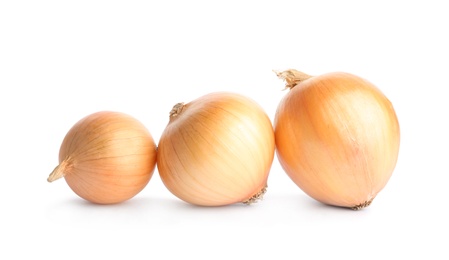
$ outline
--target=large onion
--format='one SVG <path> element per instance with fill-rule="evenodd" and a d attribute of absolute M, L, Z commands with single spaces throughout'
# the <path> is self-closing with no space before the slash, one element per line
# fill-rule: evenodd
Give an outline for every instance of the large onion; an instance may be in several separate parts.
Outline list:
<path fill-rule="evenodd" d="M 170 114 L 170 120 L 161 137 L 158 146 L 157 166 L 162 180 L 166 187 L 175 195 L 188 203 L 205 206 L 221 206 L 240 202 L 249 203 L 256 201 L 265 192 L 268 176 L 274 156 L 274 133 L 270 120 L 263 110 L 256 102 L 239 94 L 220 92 L 206 95 L 186 104 L 176 104 Z"/>
<path fill-rule="evenodd" d="M 293 181 L 307 194 L 317 200 L 326 204 L 356 209 L 360 209 L 369 205 L 379 192 L 384 188 L 391 176 L 396 164 L 399 150 L 400 134 L 397 117 L 391 103 L 379 89 L 369 82 L 357 76 L 346 73 L 331 73 L 313 77 L 294 70 L 289 70 L 277 74 L 285 80 L 290 91 L 279 104 L 274 123 L 277 153 L 280 162 L 283 168 Z"/>

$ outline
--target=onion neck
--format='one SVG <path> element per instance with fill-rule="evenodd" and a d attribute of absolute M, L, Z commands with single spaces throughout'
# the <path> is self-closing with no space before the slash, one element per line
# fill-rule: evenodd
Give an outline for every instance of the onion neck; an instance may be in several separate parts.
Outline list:
<path fill-rule="evenodd" d="M 69 160 L 67 159 L 65 160 L 63 160 L 51 173 L 47 179 L 47 181 L 51 183 L 52 182 L 61 178 L 65 176 L 70 166 Z"/>
<path fill-rule="evenodd" d="M 285 71 L 279 72 L 275 71 L 275 72 L 278 77 L 286 82 L 285 89 L 291 89 L 302 82 L 312 77 L 312 76 L 296 70 L 294 69 L 290 69 Z"/>
<path fill-rule="evenodd" d="M 184 109 L 185 105 L 184 103 L 177 103 L 172 109 L 169 114 L 170 121 L 172 120 L 181 114 L 183 109 Z"/>

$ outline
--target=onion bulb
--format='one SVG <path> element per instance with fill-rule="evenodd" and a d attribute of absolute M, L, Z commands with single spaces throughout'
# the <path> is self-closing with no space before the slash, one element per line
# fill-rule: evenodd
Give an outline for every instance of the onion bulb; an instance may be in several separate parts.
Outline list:
<path fill-rule="evenodd" d="M 170 114 L 170 119 L 161 136 L 158 146 L 157 166 L 161 179 L 170 192 L 180 199 L 191 204 L 203 206 L 222 206 L 241 202 L 249 204 L 260 199 L 266 190 L 268 176 L 274 156 L 275 147 L 273 127 L 269 118 L 260 106 L 254 101 L 239 94 L 224 92 L 218 92 L 205 95 L 187 104 L 180 103 L 174 106 Z"/>
<path fill-rule="evenodd" d="M 348 73 L 336 72 L 313 77 L 295 70 L 288 70 L 276 74 L 286 81 L 286 86 L 290 90 L 277 107 L 274 125 L 277 156 L 282 167 L 295 184 L 311 197 L 325 204 L 351 208 L 357 210 L 368 206 L 389 181 L 396 164 L 399 152 L 400 132 L 398 120 L 392 104 L 378 88 L 366 80 Z"/>
<path fill-rule="evenodd" d="M 63 177 L 71 189 L 82 198 L 91 202 L 101 204 L 110 204 L 122 202 L 135 196 L 146 186 L 152 176 L 156 162 L 156 145 L 151 135 L 141 122 L 130 116 L 119 112 L 101 111 L 87 116 L 76 123 L 65 136 L 59 151 L 59 164 L 49 176 L 47 181 L 51 182 Z"/>

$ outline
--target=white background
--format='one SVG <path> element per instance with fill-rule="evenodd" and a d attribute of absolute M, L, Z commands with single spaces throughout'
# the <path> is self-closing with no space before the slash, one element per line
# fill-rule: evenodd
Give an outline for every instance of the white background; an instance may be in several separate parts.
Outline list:
<path fill-rule="evenodd" d="M 0 1 L 0 172 L 1 212 L 0 217 L 1 259 L 115 259 L 407 259 L 448 259 L 448 173 L 448 132 L 449 10 L 445 1 L 136 1 L 6 1 Z M 401 125 L 401 146 L 398 164 L 390 181 L 369 207 L 359 212 L 326 206 L 311 199 L 292 183 L 274 159 L 269 179 L 269 189 L 263 201 L 250 206 L 238 205 L 215 208 L 193 207 L 172 196 L 163 185 L 156 170 L 147 187 L 133 199 L 119 205 L 101 206 L 88 203 L 76 196 L 62 179 L 50 184 L 45 180 L 58 162 L 59 146 L 70 127 L 85 115 L 102 110 L 113 110 L 128 113 L 144 123 L 157 141 L 168 121 L 168 114 L 174 104 L 189 101 L 213 91 L 234 91 L 248 96 L 259 102 L 273 120 L 277 104 L 287 92 L 282 91 L 284 85 L 271 70 L 294 68 L 313 75 L 336 71 L 345 71 L 364 77 L 379 87 L 394 105 Z"/>

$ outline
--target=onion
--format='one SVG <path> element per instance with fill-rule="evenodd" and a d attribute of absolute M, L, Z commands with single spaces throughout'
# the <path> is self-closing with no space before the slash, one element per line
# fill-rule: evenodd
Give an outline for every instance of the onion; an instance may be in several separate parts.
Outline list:
<path fill-rule="evenodd" d="M 130 199 L 141 191 L 147 184 L 152 176 L 156 162 L 156 145 L 151 135 L 141 122 L 130 116 L 119 112 L 102 111 L 87 116 L 75 124 L 66 135 L 60 148 L 59 157 L 59 164 L 48 178 L 49 183 L 64 176 L 68 185 L 77 195 L 91 202 L 101 204 L 109 204 L 118 203 Z"/>
<path fill-rule="evenodd" d="M 220 206 L 243 202 L 249 204 L 254 202 L 261 198 L 266 190 L 268 176 L 274 156 L 275 145 L 273 128 L 270 120 L 261 107 L 254 101 L 239 94 L 223 92 L 207 94 L 187 104 L 179 103 L 173 107 L 168 124 L 163 132 L 158 145 L 157 167 L 162 181 L 169 191 L 183 201 L 196 205 L 207 206 Z"/>
<path fill-rule="evenodd" d="M 369 82 L 355 75 L 339 72 L 312 77 L 295 70 L 288 70 L 283 72 L 277 73 L 279 77 L 285 80 L 290 91 L 280 103 L 276 112 L 274 125 L 277 155 L 282 167 L 297 186 L 314 199 L 326 204 L 343 207 L 348 207 L 356 210 L 368 206 L 380 191 L 384 188 L 391 176 L 396 164 L 399 152 L 400 132 L 397 116 L 391 103 L 379 89 Z"/>

